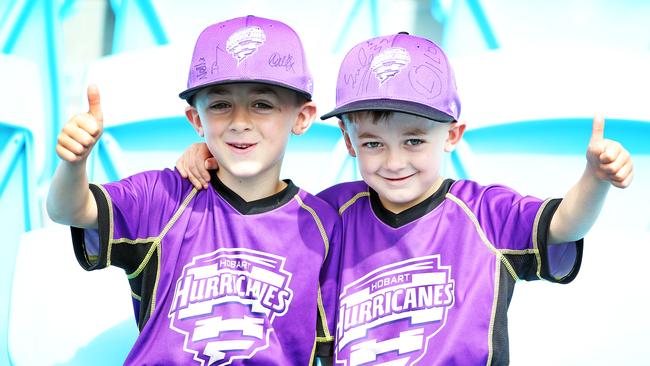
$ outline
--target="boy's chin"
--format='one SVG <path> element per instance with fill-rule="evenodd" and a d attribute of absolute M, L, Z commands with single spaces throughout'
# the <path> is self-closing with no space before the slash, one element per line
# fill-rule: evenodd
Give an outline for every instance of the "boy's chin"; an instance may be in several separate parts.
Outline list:
<path fill-rule="evenodd" d="M 258 177 L 262 172 L 264 167 L 261 166 L 261 164 L 254 162 L 245 162 L 239 163 L 220 170 L 223 170 L 223 174 L 226 174 L 230 176 L 235 179 L 252 179 Z"/>

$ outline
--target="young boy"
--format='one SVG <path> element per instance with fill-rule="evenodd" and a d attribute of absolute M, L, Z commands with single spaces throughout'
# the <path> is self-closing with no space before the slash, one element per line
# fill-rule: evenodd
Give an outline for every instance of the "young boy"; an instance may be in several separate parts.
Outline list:
<path fill-rule="evenodd" d="M 355 46 L 345 57 L 340 70 L 337 87 L 337 108 L 321 118 L 337 116 L 350 154 L 357 157 L 363 182 L 342 183 L 318 194 L 338 209 L 341 216 L 343 237 L 335 350 L 337 363 L 348 365 L 508 365 L 507 309 L 517 280 L 545 279 L 552 282 L 567 283 L 574 279 L 580 267 L 583 244 L 581 239 L 595 221 L 611 184 L 624 189 L 632 180 L 632 164 L 629 154 L 617 143 L 603 138 L 604 120 L 595 118 L 584 174 L 563 199 L 542 200 L 518 194 L 503 185 L 482 186 L 472 181 L 443 179 L 439 170 L 443 155 L 453 150 L 463 135 L 465 124 L 459 120 L 460 104 L 452 71 L 444 52 L 431 41 L 405 33 L 372 39 Z"/>
<path fill-rule="evenodd" d="M 295 186 L 290 180 L 278 180 L 288 135 L 305 133 L 315 116 L 316 106 L 311 100 L 312 82 L 300 40 L 291 27 L 273 20 L 248 16 L 211 25 L 203 31 L 196 42 L 186 90 L 179 95 L 191 105 L 186 108 L 186 117 L 214 154 L 221 168 L 211 176 L 211 189 L 198 191 L 175 170 L 144 172 L 118 182 L 88 186 L 85 167 L 87 156 L 101 135 L 103 118 L 98 90 L 93 86 L 88 88 L 89 112 L 72 117 L 60 133 L 56 150 L 61 159 L 48 196 L 48 213 L 54 221 L 71 226 L 75 253 L 81 266 L 89 271 L 113 265 L 124 269 L 129 280 L 140 334 L 125 363 L 131 365 L 157 364 L 174 365 L 307 365 L 314 362 L 318 343 L 331 343 L 338 268 L 339 217 L 329 205 Z M 273 57 L 291 58 L 291 67 L 268 61 Z"/>

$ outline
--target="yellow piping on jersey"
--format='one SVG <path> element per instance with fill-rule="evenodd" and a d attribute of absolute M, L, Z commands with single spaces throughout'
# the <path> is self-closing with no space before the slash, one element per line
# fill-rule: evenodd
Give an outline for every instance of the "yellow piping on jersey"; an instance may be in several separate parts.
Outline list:
<path fill-rule="evenodd" d="M 143 244 L 149 244 L 155 241 L 157 237 L 150 237 L 146 238 L 137 238 L 135 239 L 121 238 L 113 240 L 113 244 L 128 244 L 132 245 Z"/>
<path fill-rule="evenodd" d="M 155 238 L 151 247 L 145 257 L 141 263 L 135 271 L 127 275 L 128 279 L 132 279 L 138 276 L 145 267 L 156 249 L 159 245 L 163 238 L 170 229 L 189 203 L 190 200 L 194 197 L 197 192 L 198 191 L 194 188 L 188 195 L 184 200 L 181 205 L 177 210 L 160 234 Z M 135 239 L 136 242 L 140 239 Z"/>
<path fill-rule="evenodd" d="M 447 192 L 446 197 L 454 202 L 461 207 L 468 217 L 473 223 L 481 239 L 486 246 L 494 253 L 498 260 L 503 263 L 508 271 L 515 281 L 519 280 L 515 270 L 504 255 L 490 242 L 473 212 L 469 208 L 464 202 L 452 194 Z"/>
<path fill-rule="evenodd" d="M 534 254 L 538 253 L 538 251 L 534 249 L 529 248 L 527 249 L 498 249 L 502 254 L 521 255 Z"/>
<path fill-rule="evenodd" d="M 345 210 L 350 206 L 357 200 L 362 197 L 368 196 L 371 194 L 367 191 L 363 192 L 361 192 L 357 194 L 339 208 L 339 215 L 342 215 Z"/>
<path fill-rule="evenodd" d="M 135 292 L 131 291 L 131 296 L 135 299 L 139 301 L 141 301 L 142 300 L 140 295 L 136 294 Z"/>
<path fill-rule="evenodd" d="M 317 213 L 309 206 L 304 203 L 298 195 L 295 195 L 294 197 L 301 207 L 308 211 L 314 219 L 318 228 L 322 238 L 325 246 L 325 250 L 324 261 L 327 256 L 329 251 L 329 241 L 326 234 L 325 230 L 319 217 Z"/>
<path fill-rule="evenodd" d="M 325 246 L 325 253 L 323 258 L 323 262 L 325 261 L 328 255 L 329 251 L 329 240 L 326 233 L 321 221 L 317 213 L 310 206 L 306 205 L 298 195 L 295 195 L 294 197 L 301 207 L 309 212 L 312 216 L 318 228 Z M 317 306 L 323 322 L 322 326 L 326 337 L 330 337 L 330 332 L 328 328 L 327 322 L 327 318 L 325 315 L 324 307 L 322 301 L 321 291 L 319 285 L 318 290 Z"/>
<path fill-rule="evenodd" d="M 536 250 L 537 270 L 536 274 L 539 279 L 542 279 L 541 274 L 541 257 L 539 252 L 538 241 L 538 228 L 542 213 L 547 205 L 550 201 L 550 199 L 546 199 L 541 205 L 537 212 L 534 220 L 532 237 L 533 247 Z"/>
<path fill-rule="evenodd" d="M 161 248 L 161 243 L 164 237 L 174 224 L 183 212 L 191 200 L 194 198 L 198 191 L 195 187 L 192 190 L 184 200 L 181 205 L 170 220 L 154 243 L 152 247 L 156 247 L 157 259 L 158 259 L 157 263 L 156 278 L 154 284 L 151 303 L 150 317 L 156 309 L 156 294 L 160 276 L 161 256 L 162 246 Z"/>
<path fill-rule="evenodd" d="M 315 356 L 317 341 L 317 337 L 316 337 L 312 347 L 311 355 L 310 356 L 310 360 L 308 366 L 309 366 L 313 365 L 315 360 Z"/>
<path fill-rule="evenodd" d="M 109 233 L 108 235 L 109 239 L 107 251 L 107 258 L 106 267 L 111 266 L 111 254 L 113 241 L 114 225 L 113 207 L 112 202 L 110 196 L 104 187 L 100 185 L 94 185 L 101 190 L 104 195 L 108 205 L 109 219 Z"/>
<path fill-rule="evenodd" d="M 155 280 L 152 293 L 151 306 L 150 316 L 152 316 L 156 307 L 156 300 L 157 300 L 156 296 L 158 284 L 159 283 L 161 260 L 161 247 L 160 242 L 157 242 L 155 246 L 156 247 L 157 261 L 156 277 Z"/>
<path fill-rule="evenodd" d="M 129 274 L 127 274 L 127 278 L 130 279 L 137 277 L 146 266 L 157 246 L 156 238 L 152 244 L 147 253 L 138 267 L 135 271 Z"/>
<path fill-rule="evenodd" d="M 321 325 L 323 329 L 323 331 L 325 335 L 324 339 L 328 339 L 332 338 L 333 339 L 331 335 L 328 327 L 327 316 L 326 316 L 322 300 L 321 289 L 319 284 L 318 289 L 318 293 L 317 304 L 318 312 L 320 313 Z"/>
<path fill-rule="evenodd" d="M 500 283 L 500 267 L 501 261 L 495 261 L 495 279 L 493 293 L 494 293 L 493 302 L 491 313 L 491 317 L 490 322 L 488 334 L 488 356 L 486 366 L 490 366 L 492 361 L 493 355 L 493 341 L 494 324 L 496 316 L 497 305 L 498 299 L 498 291 Z"/>

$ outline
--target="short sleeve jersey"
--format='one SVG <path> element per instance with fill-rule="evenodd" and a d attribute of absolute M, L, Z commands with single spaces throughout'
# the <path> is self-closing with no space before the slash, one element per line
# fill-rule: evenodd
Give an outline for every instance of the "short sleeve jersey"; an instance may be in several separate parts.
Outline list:
<path fill-rule="evenodd" d="M 422 203 L 396 215 L 383 207 L 376 193 L 363 182 L 344 183 L 331 188 L 318 195 L 339 209 L 342 220 L 342 241 L 339 306 L 335 338 L 337 361 L 343 365 L 508 365 L 507 309 L 517 280 L 545 279 L 554 282 L 566 283 L 572 280 L 579 270 L 582 252 L 582 241 L 548 246 L 546 240 L 550 219 L 561 200 L 553 199 L 544 201 L 531 197 L 523 197 L 505 186 L 482 186 L 467 180 L 445 180 L 438 191 Z"/>
<path fill-rule="evenodd" d="M 72 229 L 75 253 L 81 266 L 90 271 L 112 265 L 124 269 L 129 281 L 140 334 L 126 360 L 126 365 L 310 365 L 322 343 L 326 348 L 333 338 L 330 333 L 334 320 L 338 266 L 339 216 L 328 204 L 298 188 L 289 180 L 284 190 L 272 196 L 253 202 L 246 202 L 220 182 L 214 173 L 211 187 L 198 191 L 175 170 L 144 172 L 118 182 L 90 186 L 98 206 L 98 231 Z M 98 246 L 90 240 L 93 233 L 99 233 Z"/>

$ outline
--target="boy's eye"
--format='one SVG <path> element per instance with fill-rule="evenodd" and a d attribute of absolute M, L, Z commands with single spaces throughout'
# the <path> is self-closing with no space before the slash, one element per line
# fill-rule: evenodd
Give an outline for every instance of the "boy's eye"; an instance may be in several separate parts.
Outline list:
<path fill-rule="evenodd" d="M 425 141 L 421 139 L 417 139 L 413 138 L 415 139 L 410 139 L 406 140 L 406 145 L 413 146 L 419 145 L 424 143 Z"/>
<path fill-rule="evenodd" d="M 253 108 L 260 109 L 272 109 L 273 107 L 270 103 L 264 102 L 256 102 L 253 104 Z"/>
<path fill-rule="evenodd" d="M 210 104 L 210 106 L 211 109 L 221 110 L 225 109 L 230 108 L 230 103 L 224 102 L 217 102 Z"/>
<path fill-rule="evenodd" d="M 362 144 L 363 147 L 370 148 L 372 149 L 381 147 L 383 145 L 379 142 L 373 141 L 369 142 L 366 142 Z"/>

